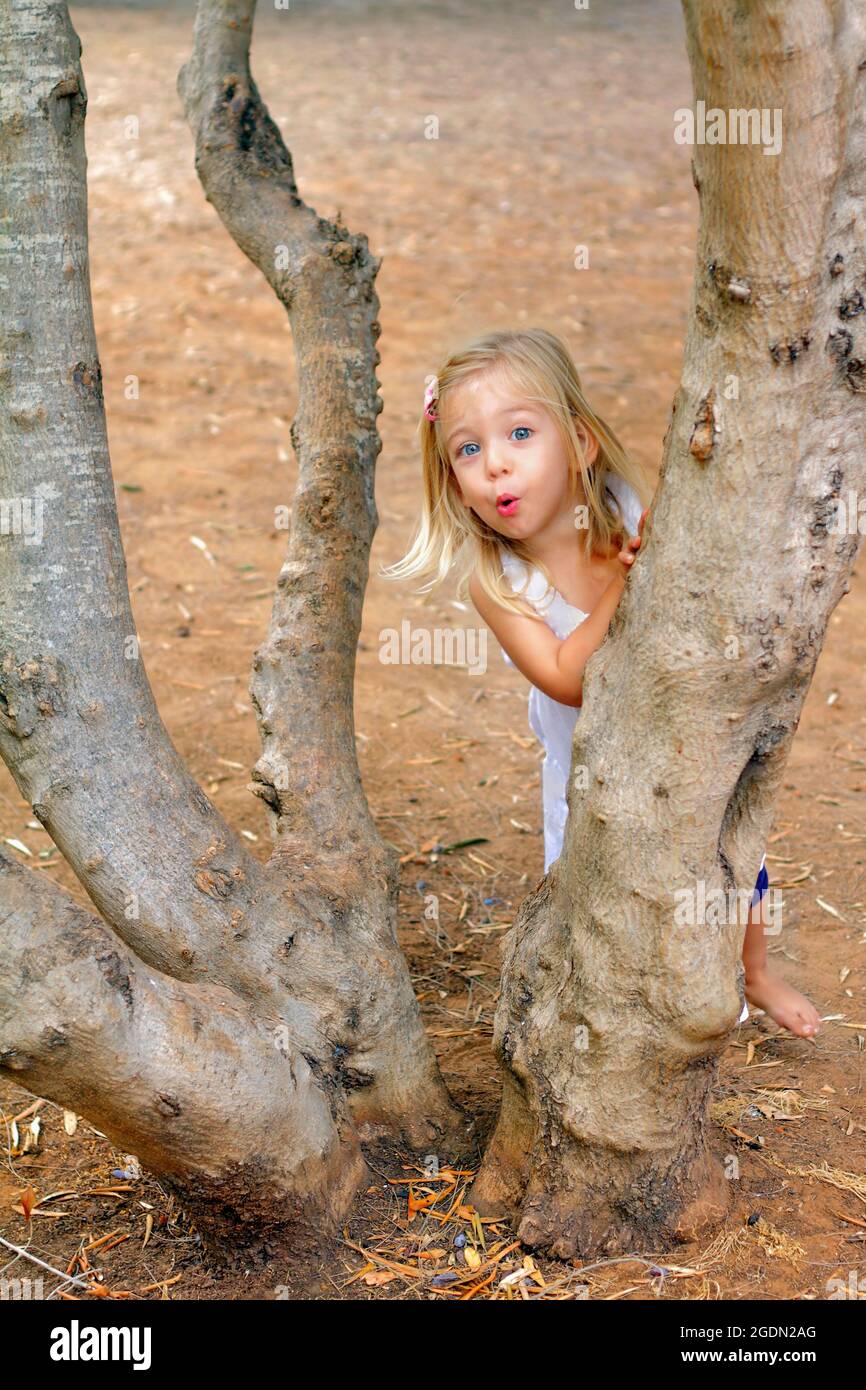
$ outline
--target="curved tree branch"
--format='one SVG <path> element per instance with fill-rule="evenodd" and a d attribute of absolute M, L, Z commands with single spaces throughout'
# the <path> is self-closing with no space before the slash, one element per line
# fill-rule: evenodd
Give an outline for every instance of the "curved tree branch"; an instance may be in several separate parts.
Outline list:
<path fill-rule="evenodd" d="M 236 243 L 263 274 L 288 312 L 297 359 L 299 406 L 291 431 L 299 472 L 286 558 L 280 573 L 268 638 L 255 656 L 251 688 L 263 745 L 252 788 L 273 809 L 278 856 L 298 861 L 312 838 L 323 857 L 363 858 L 369 865 L 394 874 L 394 857 L 379 837 L 364 795 L 355 751 L 353 679 L 370 547 L 378 521 L 374 498 L 374 465 L 381 446 L 375 420 L 382 407 L 375 374 L 378 302 L 373 285 L 380 262 L 370 254 L 366 238 L 318 216 L 298 195 L 290 156 L 249 72 L 249 48 L 256 0 L 200 0 L 196 13 L 194 53 L 179 74 L 178 87 L 196 143 L 196 168 L 207 196 Z"/>
<path fill-rule="evenodd" d="M 4 943 L 0 957 L 0 1070 L 16 1083 L 87 1115 L 112 1139 L 166 1179 L 204 1230 L 230 1210 L 239 1228 L 289 1236 L 293 1245 L 307 1242 L 342 1219 L 367 1172 L 354 1131 L 333 1115 L 327 1095 L 306 1061 L 289 1040 L 223 987 L 181 983 L 144 965 L 107 928 L 59 888 L 0 850 L 0 913 Z M 255 1117 L 252 1124 L 236 1123 L 238 1116 Z"/>

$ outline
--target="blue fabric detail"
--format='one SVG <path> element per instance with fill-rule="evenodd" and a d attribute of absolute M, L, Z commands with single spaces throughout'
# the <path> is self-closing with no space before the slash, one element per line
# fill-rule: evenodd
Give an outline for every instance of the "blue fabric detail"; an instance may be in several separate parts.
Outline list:
<path fill-rule="evenodd" d="M 763 895 L 767 890 L 769 886 L 769 880 L 766 866 L 762 866 L 758 876 L 751 906 L 754 906 L 759 903 Z"/>

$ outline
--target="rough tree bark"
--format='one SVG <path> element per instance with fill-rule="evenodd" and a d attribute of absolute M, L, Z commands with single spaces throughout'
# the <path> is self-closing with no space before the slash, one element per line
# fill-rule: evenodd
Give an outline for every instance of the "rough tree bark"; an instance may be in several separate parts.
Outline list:
<path fill-rule="evenodd" d="M 866 488 L 863 424 L 866 378 L 863 76 L 866 59 L 866 18 L 859 0 L 684 1 L 695 99 L 721 110 L 764 108 L 784 113 L 781 153 L 767 156 L 760 145 L 697 145 L 692 163 L 701 209 L 696 271 L 681 385 L 674 401 L 660 478 L 642 550 L 608 639 L 589 665 L 583 714 L 576 727 L 572 766 L 588 770 L 569 790 L 569 818 L 563 857 L 521 909 L 509 939 L 493 1043 L 505 1073 L 499 1122 L 470 1197 L 483 1212 L 510 1212 L 525 1243 L 568 1257 L 684 1239 L 725 1214 L 730 1189 L 706 1139 L 706 1106 L 720 1051 L 740 1012 L 743 926 L 674 926 L 676 890 L 753 889 L 785 766 L 831 613 L 847 588 L 861 535 L 833 533 L 834 502 Z"/>
<path fill-rule="evenodd" d="M 18 785 L 98 909 L 102 922 L 3 854 L 0 864 L 0 1069 L 28 1088 L 85 1114 L 171 1182 L 208 1234 L 239 1220 L 250 1230 L 322 1228 L 339 1219 L 366 1172 L 359 1141 L 393 1140 L 424 1150 L 465 1141 L 467 1124 L 448 1098 L 423 1028 L 396 932 L 397 862 L 369 816 L 356 761 L 352 710 L 354 662 L 372 537 L 378 411 L 376 270 L 365 239 L 316 215 L 298 196 L 288 152 L 259 98 L 247 65 L 254 1 L 201 0 L 196 17 L 194 51 L 178 82 L 196 139 L 196 163 L 208 195 L 240 246 L 262 271 L 289 312 L 299 367 L 300 406 L 291 433 L 299 458 L 298 492 L 269 634 L 256 656 L 251 690 L 264 746 L 251 788 L 270 805 L 275 846 L 267 865 L 254 858 L 190 776 L 160 719 L 138 650 L 115 504 L 89 284 L 84 123 L 87 99 L 77 38 L 65 4 L 18 0 L 0 11 L 0 140 L 6 213 L 2 266 L 0 455 L 3 499 L 40 524 L 14 528 L 0 543 L 0 752 Z"/>

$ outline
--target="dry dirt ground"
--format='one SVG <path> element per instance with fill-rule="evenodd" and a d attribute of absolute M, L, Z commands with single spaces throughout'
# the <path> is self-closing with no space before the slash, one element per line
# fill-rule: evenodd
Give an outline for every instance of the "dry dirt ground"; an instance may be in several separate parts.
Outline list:
<path fill-rule="evenodd" d="M 425 377 L 445 350 L 493 326 L 543 324 L 569 342 L 593 399 L 653 477 L 680 364 L 698 213 L 687 152 L 672 141 L 673 111 L 691 100 L 678 5 L 671 3 L 517 4 L 463 4 L 262 7 L 252 54 L 257 83 L 293 154 L 302 195 L 319 211 L 365 233 L 384 262 L 380 273 L 383 439 L 376 486 L 380 518 L 357 667 L 357 732 L 365 786 L 382 832 L 403 855 L 402 937 L 429 1030 L 453 1094 L 489 1128 L 499 1088 L 490 1043 L 502 934 L 543 869 L 538 749 L 527 728 L 527 687 L 490 642 L 487 672 L 381 663 L 379 632 L 402 622 L 447 627 L 473 620 L 453 604 L 453 586 L 425 599 L 374 575 L 405 551 L 417 516 L 419 476 L 414 437 Z M 286 535 L 274 526 L 275 507 L 291 504 L 294 474 L 288 430 L 297 403 L 291 341 L 284 312 L 203 199 L 175 89 L 176 72 L 189 52 L 192 9 L 73 5 L 87 81 L 92 286 L 120 516 L 142 649 L 166 726 L 197 778 L 262 857 L 269 851 L 264 807 L 245 788 L 259 745 L 246 687 L 252 655 L 264 632 Z M 835 614 L 798 733 L 767 854 L 771 881 L 785 887 L 786 930 L 770 947 L 778 965 L 830 1016 L 816 1042 L 799 1041 L 757 1016 L 733 1034 L 720 1068 L 711 1142 L 733 1169 L 734 1206 L 720 1241 L 661 1255 L 604 1267 L 581 1280 L 578 1270 L 542 1259 L 516 1296 L 573 1298 L 576 1281 L 603 1298 L 827 1298 L 830 1278 L 863 1275 L 866 1228 L 864 1041 L 866 1034 L 866 872 L 864 856 L 866 590 L 862 562 Z M 1 1232 L 65 1271 L 89 1242 L 111 1237 L 88 1254 L 91 1286 L 146 1298 L 416 1298 L 472 1296 L 473 1282 L 433 1284 L 435 1270 L 471 1275 L 454 1233 L 479 1242 L 465 1210 L 445 1223 L 409 1210 L 407 1172 L 395 1161 L 359 1203 L 344 1245 L 309 1269 L 271 1265 L 217 1275 L 205 1268 L 195 1233 L 152 1178 L 117 1178 L 126 1160 L 84 1119 L 67 1135 L 60 1106 L 43 1103 L 36 1150 L 13 1152 L 7 1123 L 0 1177 Z M 2 832 L 30 849 L 29 863 L 84 898 L 5 772 L 0 777 Z M 34 1099 L 4 1080 L 0 1106 L 8 1122 Z M 26 1221 L 21 1193 L 69 1193 Z M 513 1240 L 504 1226 L 486 1235 L 498 1255 Z M 440 924 L 424 919 L 425 892 L 438 895 Z M 575 246 L 589 247 L 589 269 L 574 269 Z M 498 1258 L 500 1275 L 523 1258 L 515 1249 Z M 423 138 L 429 115 L 440 118 L 439 140 Z M 6 1275 L 38 1274 L 13 1260 Z M 499 1275 L 473 1295 L 490 1297 Z"/>

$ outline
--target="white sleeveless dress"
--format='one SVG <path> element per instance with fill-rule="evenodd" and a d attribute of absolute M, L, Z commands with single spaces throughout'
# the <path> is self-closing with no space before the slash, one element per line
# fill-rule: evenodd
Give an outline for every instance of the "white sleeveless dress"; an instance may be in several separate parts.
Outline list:
<path fill-rule="evenodd" d="M 542 766 L 544 840 L 544 869 L 545 875 L 561 854 L 568 811 L 566 793 L 571 761 L 573 732 L 581 708 L 563 705 L 531 684 L 528 702 L 529 724 L 546 751 Z M 560 640 L 565 640 L 588 615 L 566 601 L 559 591 L 549 588 L 540 570 L 534 566 L 528 567 L 520 559 L 504 549 L 499 549 L 504 571 L 513 589 L 529 602 Z M 620 503 L 625 524 L 630 535 L 637 535 L 642 506 L 633 488 L 616 474 L 608 477 L 608 489 Z M 503 649 L 502 658 L 511 666 L 516 665 Z M 745 1004 L 739 1022 L 748 1018 L 748 1008 Z M 763 858 L 758 883 L 765 878 Z"/>

